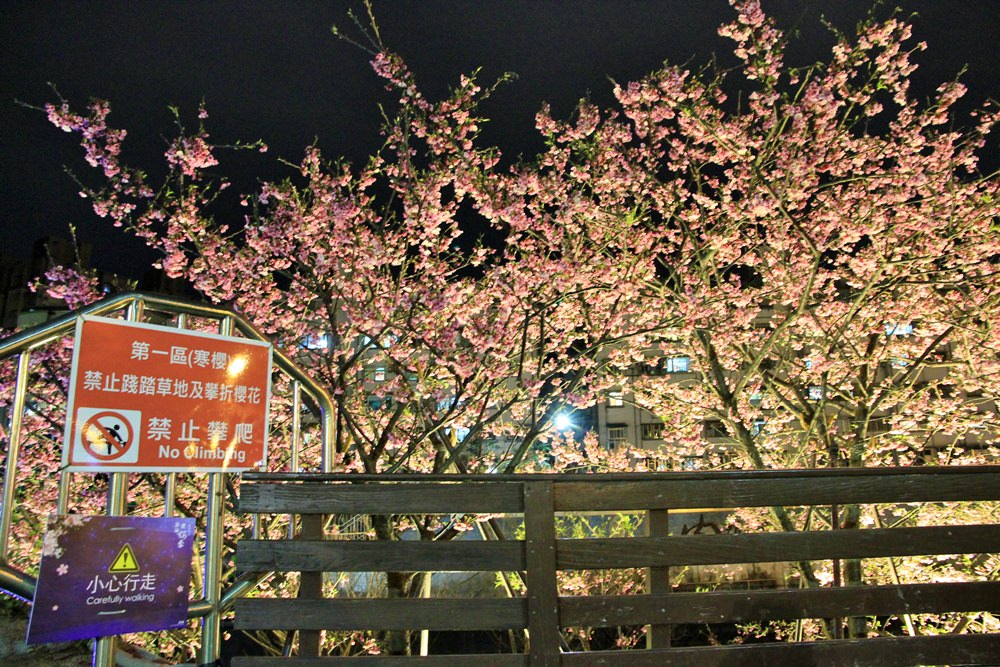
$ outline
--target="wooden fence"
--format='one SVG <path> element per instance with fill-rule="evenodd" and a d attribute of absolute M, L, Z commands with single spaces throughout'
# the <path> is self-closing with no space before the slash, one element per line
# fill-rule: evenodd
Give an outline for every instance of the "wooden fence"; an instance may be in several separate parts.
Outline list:
<path fill-rule="evenodd" d="M 838 587 L 672 592 L 669 569 L 689 565 L 897 558 L 921 555 L 1000 553 L 1000 525 L 955 525 L 671 536 L 666 523 L 670 512 L 709 507 L 802 507 L 865 504 L 892 505 L 1000 500 L 1000 466 L 977 467 L 592 475 L 475 476 L 246 474 L 240 489 L 240 512 L 302 515 L 302 533 L 297 540 L 243 540 L 237 547 L 237 566 L 244 571 L 302 572 L 302 593 L 295 599 L 248 598 L 237 602 L 234 623 L 241 630 L 299 630 L 299 666 L 353 660 L 362 665 L 417 664 L 432 667 L 594 666 L 833 665 L 1000 665 L 1000 634 L 946 634 L 688 647 L 670 646 L 670 625 L 736 623 L 953 612 L 1000 613 L 1000 582 L 982 576 L 979 581 Z M 525 573 L 526 593 L 515 598 L 383 599 L 320 596 L 320 578 L 324 572 L 388 572 L 475 571 Z M 528 631 L 525 653 L 446 656 L 315 657 L 320 631 L 382 630 Z M 523 516 L 524 539 L 485 541 L 364 541 L 324 539 L 322 517 L 334 515 L 404 515 L 498 514 Z M 559 570 L 647 568 L 647 594 L 622 596 L 561 596 L 556 588 Z M 626 538 L 557 539 L 556 513 L 604 513 L 622 511 L 646 512 L 646 536 Z M 562 627 L 647 626 L 647 648 L 623 651 L 565 651 Z M 240 667 L 272 667 L 289 664 L 287 658 L 244 657 L 233 662 Z"/>

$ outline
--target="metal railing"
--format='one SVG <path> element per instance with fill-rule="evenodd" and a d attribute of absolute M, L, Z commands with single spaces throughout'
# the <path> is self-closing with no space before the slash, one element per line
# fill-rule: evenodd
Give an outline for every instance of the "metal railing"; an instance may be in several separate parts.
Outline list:
<path fill-rule="evenodd" d="M 188 328 L 191 317 L 217 322 L 219 334 L 263 341 L 269 340 L 248 321 L 227 309 L 160 295 L 131 292 L 111 297 L 0 340 L 0 362 L 17 354 L 17 372 L 11 404 L 0 510 L 0 590 L 29 601 L 34 597 L 36 579 L 10 565 L 11 526 L 15 508 L 25 411 L 28 407 L 31 356 L 33 352 L 73 335 L 78 318 L 82 316 L 113 316 L 120 313 L 127 321 L 142 322 L 153 314 L 179 328 Z M 204 519 L 205 531 L 201 556 L 204 566 L 201 598 L 190 600 L 188 617 L 202 619 L 201 642 L 198 658 L 199 665 L 214 665 L 219 658 L 221 643 L 220 619 L 223 613 L 232 609 L 234 602 L 258 585 L 270 573 L 245 573 L 224 587 L 222 579 L 224 496 L 229 476 L 239 473 L 207 473 L 207 500 Z M 273 349 L 274 368 L 286 375 L 291 384 L 292 426 L 288 468 L 291 473 L 301 471 L 302 430 L 301 411 L 303 403 L 318 418 L 320 433 L 320 466 L 323 472 L 330 472 L 335 452 L 334 405 L 329 393 L 281 350 Z M 128 472 L 109 475 L 106 511 L 108 515 L 125 515 L 128 501 Z M 94 667 L 110 667 L 114 664 L 115 638 L 106 636 L 95 643 Z M 74 473 L 61 470 L 55 512 L 62 514 L 68 512 Z M 166 474 L 164 489 L 164 516 L 172 516 L 175 507 L 176 475 Z M 259 523 L 254 521 L 253 536 L 258 537 Z M 276 447 L 268 453 L 273 459 Z"/>

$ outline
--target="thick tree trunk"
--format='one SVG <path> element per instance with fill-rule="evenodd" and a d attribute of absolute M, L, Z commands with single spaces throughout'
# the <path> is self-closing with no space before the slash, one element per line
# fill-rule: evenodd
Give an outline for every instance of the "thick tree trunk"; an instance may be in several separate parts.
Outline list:
<path fill-rule="evenodd" d="M 864 585 L 863 572 L 863 563 L 861 559 L 849 559 L 844 561 L 843 580 L 845 586 L 859 586 Z M 861 507 L 855 504 L 843 506 L 844 514 L 840 529 L 851 530 L 859 529 L 860 525 Z M 866 617 L 848 617 L 847 622 L 847 638 L 862 638 L 867 637 L 868 629 Z"/>
<path fill-rule="evenodd" d="M 410 589 L 413 579 L 413 573 L 395 572 L 385 572 L 388 598 L 402 598 L 410 596 Z M 384 635 L 387 651 L 390 655 L 410 655 L 410 649 L 409 632 L 401 630 L 388 630 Z M 381 541 L 390 541 L 398 539 L 392 524 L 391 517 L 384 515 L 372 516 L 372 523 L 377 538 Z"/>

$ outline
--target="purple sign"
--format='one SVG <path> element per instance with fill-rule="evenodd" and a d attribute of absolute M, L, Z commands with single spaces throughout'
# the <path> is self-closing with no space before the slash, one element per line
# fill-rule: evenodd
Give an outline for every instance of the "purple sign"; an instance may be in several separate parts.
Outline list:
<path fill-rule="evenodd" d="M 142 631 L 185 627 L 187 620 L 194 519 L 68 515 L 50 515 L 44 540 L 39 575 L 28 628 L 27 643 L 57 642 Z"/>

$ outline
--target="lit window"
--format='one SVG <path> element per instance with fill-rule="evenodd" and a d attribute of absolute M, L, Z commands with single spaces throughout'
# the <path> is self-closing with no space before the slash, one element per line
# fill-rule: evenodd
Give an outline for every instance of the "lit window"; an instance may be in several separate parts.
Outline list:
<path fill-rule="evenodd" d="M 658 440 L 663 438 L 663 423 L 646 423 L 641 425 L 642 440 Z"/>
<path fill-rule="evenodd" d="M 885 326 L 885 332 L 887 336 L 904 336 L 912 334 L 914 329 L 912 323 L 887 323 Z"/>
<path fill-rule="evenodd" d="M 759 419 L 754 421 L 751 431 L 752 436 L 757 436 L 763 431 L 766 424 L 766 420 Z"/>
<path fill-rule="evenodd" d="M 619 391 L 610 391 L 608 395 L 607 403 L 608 407 L 621 407 L 624 405 L 623 396 L 623 392 Z"/>
<path fill-rule="evenodd" d="M 667 373 L 674 373 L 689 372 L 690 366 L 690 359 L 687 355 L 667 358 L 664 363 L 664 368 Z"/>
<path fill-rule="evenodd" d="M 311 350 L 329 350 L 329 336 L 325 334 L 311 334 L 306 336 L 303 340 L 302 346 L 306 349 Z"/>
<path fill-rule="evenodd" d="M 386 372 L 384 367 L 375 367 L 373 375 L 373 380 L 376 382 L 381 382 L 385 381 L 386 377 Z"/>
<path fill-rule="evenodd" d="M 690 371 L 690 357 L 686 356 L 674 356 L 672 357 L 661 357 L 653 359 L 649 359 L 640 366 L 640 372 L 644 374 L 658 376 L 673 373 L 684 373 Z"/>
<path fill-rule="evenodd" d="M 812 385 L 808 387 L 807 394 L 809 400 L 819 401 L 823 399 L 823 387 L 816 385 Z"/>

